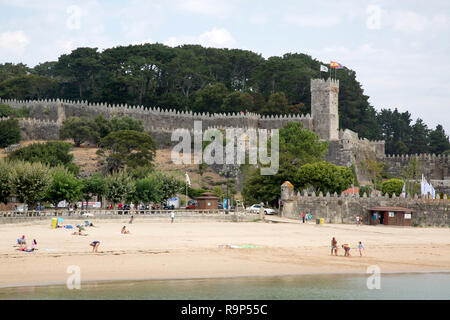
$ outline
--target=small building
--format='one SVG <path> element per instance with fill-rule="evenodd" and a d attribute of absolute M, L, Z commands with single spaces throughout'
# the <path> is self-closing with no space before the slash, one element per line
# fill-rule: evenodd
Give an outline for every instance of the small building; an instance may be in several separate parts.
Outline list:
<path fill-rule="evenodd" d="M 381 224 L 385 225 L 408 226 L 412 226 L 412 215 L 414 210 L 402 207 L 373 207 L 368 209 L 369 211 L 369 225 L 376 225 Z"/>
<path fill-rule="evenodd" d="M 214 195 L 215 194 L 208 192 L 204 192 L 201 196 L 196 198 L 196 199 L 198 203 L 198 207 L 196 207 L 200 210 L 217 210 L 218 208 L 218 204 L 219 198 Z"/>

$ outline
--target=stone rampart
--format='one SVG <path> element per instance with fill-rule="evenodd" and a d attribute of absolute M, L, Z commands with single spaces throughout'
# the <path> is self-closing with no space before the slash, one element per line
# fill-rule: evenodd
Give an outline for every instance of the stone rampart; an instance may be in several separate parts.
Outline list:
<path fill-rule="evenodd" d="M 290 218 L 300 219 L 303 212 L 311 213 L 313 219 L 320 218 L 324 218 L 326 223 L 355 223 L 355 218 L 358 214 L 363 217 L 363 222 L 368 224 L 370 218 L 368 208 L 382 206 L 392 206 L 409 208 L 416 211 L 412 214 L 413 225 L 420 226 L 429 226 L 450 227 L 450 215 L 449 208 L 450 200 L 445 195 L 443 199 L 432 199 L 413 197 L 395 197 L 389 198 L 387 195 L 383 196 L 360 197 L 359 195 L 346 195 L 328 194 L 324 195 L 321 193 L 317 197 L 315 193 L 307 194 L 306 192 L 302 194 L 298 193 L 295 195 L 288 195 L 289 199 L 284 201 L 282 216 Z"/>

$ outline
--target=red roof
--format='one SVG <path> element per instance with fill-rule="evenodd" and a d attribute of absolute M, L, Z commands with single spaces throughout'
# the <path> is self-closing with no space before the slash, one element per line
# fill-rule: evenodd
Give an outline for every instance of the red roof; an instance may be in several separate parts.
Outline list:
<path fill-rule="evenodd" d="M 359 194 L 359 187 L 355 187 L 353 188 L 349 188 L 343 191 L 344 194 Z"/>

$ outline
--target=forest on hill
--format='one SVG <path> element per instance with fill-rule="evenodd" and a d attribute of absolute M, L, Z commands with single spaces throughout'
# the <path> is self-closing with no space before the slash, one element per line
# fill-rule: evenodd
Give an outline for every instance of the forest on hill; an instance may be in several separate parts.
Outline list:
<path fill-rule="evenodd" d="M 263 114 L 310 114 L 310 79 L 329 76 L 320 72 L 320 65 L 329 65 L 304 54 L 290 53 L 265 59 L 259 54 L 247 50 L 206 48 L 198 45 L 185 45 L 173 48 L 158 43 L 115 47 L 100 51 L 96 48 L 77 48 L 69 54 L 61 55 L 57 61 L 50 61 L 31 67 L 21 64 L 0 63 L 0 99 L 45 99 L 56 98 L 116 104 L 141 105 L 148 107 L 158 106 L 169 109 L 214 113 L 247 111 Z M 377 112 L 369 101 L 356 77 L 356 72 L 345 67 L 336 73 L 340 83 L 339 103 L 340 127 L 358 132 L 361 138 L 386 141 L 386 154 L 433 153 L 440 154 L 450 152 L 449 138 L 440 124 L 431 130 L 421 119 L 413 120 L 410 113 L 387 108 Z"/>

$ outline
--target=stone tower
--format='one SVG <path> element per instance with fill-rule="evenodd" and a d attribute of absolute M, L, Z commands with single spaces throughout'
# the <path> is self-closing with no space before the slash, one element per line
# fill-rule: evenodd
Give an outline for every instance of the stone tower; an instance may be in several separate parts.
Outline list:
<path fill-rule="evenodd" d="M 328 80 L 320 79 L 311 79 L 311 115 L 313 119 L 314 132 L 322 139 L 329 141 L 338 140 L 339 138 L 339 125 L 338 104 L 339 80 L 334 80 L 330 78 Z"/>

